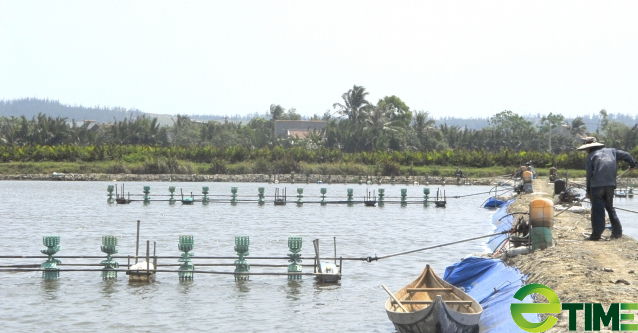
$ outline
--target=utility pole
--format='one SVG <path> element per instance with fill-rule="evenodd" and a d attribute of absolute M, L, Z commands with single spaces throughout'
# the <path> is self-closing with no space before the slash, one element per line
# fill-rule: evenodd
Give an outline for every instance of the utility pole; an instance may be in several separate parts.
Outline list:
<path fill-rule="evenodd" d="M 548 119 L 549 125 L 549 152 L 551 155 L 552 151 L 552 122 L 549 120 Z"/>

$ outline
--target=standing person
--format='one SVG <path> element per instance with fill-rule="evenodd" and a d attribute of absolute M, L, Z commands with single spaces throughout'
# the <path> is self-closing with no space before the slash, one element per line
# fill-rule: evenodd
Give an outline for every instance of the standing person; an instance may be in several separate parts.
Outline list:
<path fill-rule="evenodd" d="M 630 169 L 635 168 L 637 164 L 629 153 L 613 148 L 604 148 L 604 144 L 597 142 L 594 137 L 586 137 L 583 144 L 577 150 L 586 150 L 588 154 L 586 161 L 586 198 L 590 199 L 592 207 L 591 212 L 592 234 L 585 240 L 596 241 L 601 240 L 601 235 L 605 228 L 605 210 L 607 211 L 612 227 L 611 239 L 617 239 L 622 237 L 622 227 L 613 205 L 613 199 L 616 186 L 617 161 L 623 160 L 630 164 Z"/>

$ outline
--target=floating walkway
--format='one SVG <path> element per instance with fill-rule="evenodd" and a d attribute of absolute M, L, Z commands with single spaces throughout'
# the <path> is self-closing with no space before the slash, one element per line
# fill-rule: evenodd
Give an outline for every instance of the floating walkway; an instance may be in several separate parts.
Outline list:
<path fill-rule="evenodd" d="M 231 187 L 231 195 L 211 195 L 209 186 L 203 186 L 200 195 L 192 192 L 184 193 L 182 188 L 177 194 L 175 186 L 169 186 L 167 195 L 160 194 L 151 196 L 151 186 L 143 186 L 143 194 L 132 194 L 126 191 L 123 183 L 119 188 L 114 185 L 107 185 L 108 198 L 106 203 L 127 204 L 134 202 L 142 202 L 146 204 L 153 202 L 167 202 L 171 204 L 180 202 L 188 205 L 196 203 L 200 203 L 205 205 L 213 203 L 228 203 L 232 204 L 245 203 L 255 203 L 262 205 L 270 202 L 278 206 L 289 204 L 301 205 L 306 204 L 345 204 L 349 205 L 360 204 L 367 206 L 382 206 L 386 204 L 422 204 L 426 206 L 433 202 L 437 207 L 445 207 L 446 203 L 445 191 L 437 190 L 435 198 L 430 199 L 430 189 L 426 187 L 422 189 L 423 197 L 408 197 L 406 188 L 401 189 L 398 197 L 386 197 L 385 189 L 381 188 L 371 191 L 366 190 L 366 194 L 359 200 L 354 199 L 354 192 L 353 188 L 347 188 L 346 198 L 327 197 L 327 188 L 320 188 L 320 196 L 304 196 L 304 188 L 296 188 L 297 194 L 288 200 L 287 191 L 285 187 L 275 189 L 274 196 L 265 196 L 265 187 L 259 187 L 256 197 L 238 196 L 238 187 Z M 463 196 L 455 196 L 459 198 Z"/>
<path fill-rule="evenodd" d="M 153 241 L 152 252 L 150 241 L 146 240 L 146 254 L 140 256 L 137 248 L 135 255 L 117 256 L 118 238 L 111 235 L 103 236 L 100 250 L 107 256 L 85 256 L 79 255 L 63 256 L 57 255 L 61 250 L 61 237 L 56 235 L 43 236 L 43 245 L 47 248 L 41 251 L 42 255 L 1 255 L 0 259 L 47 259 L 41 264 L 0 264 L 0 272 L 42 272 L 42 280 L 58 280 L 61 274 L 69 272 L 97 272 L 105 280 L 117 278 L 118 273 L 126 273 L 131 281 L 148 282 L 154 280 L 157 273 L 172 273 L 181 280 L 192 280 L 195 274 L 233 275 L 236 280 L 247 280 L 254 275 L 286 276 L 290 279 L 299 279 L 303 276 L 312 276 L 321 282 L 337 282 L 341 279 L 343 258 L 336 256 L 336 239 L 334 239 L 334 257 L 321 258 L 318 239 L 313 240 L 314 256 L 302 256 L 302 237 L 294 236 L 288 238 L 288 254 L 280 257 L 249 257 L 250 236 L 236 236 L 234 250 L 237 256 L 196 256 L 191 252 L 195 244 L 193 235 L 180 235 L 177 250 L 183 253 L 178 256 L 160 256 L 156 254 L 156 243 Z M 209 269 L 209 268 L 235 267 L 234 271 Z M 260 272 L 251 271 L 251 266 L 265 269 Z M 350 258 L 344 260 L 365 260 L 365 258 Z M 126 268 L 120 268 L 122 260 L 126 262 Z M 301 264 L 303 259 L 313 264 Z M 78 262 L 78 260 L 92 260 L 89 262 Z M 279 264 L 271 261 L 289 262 Z M 312 270 L 304 273 L 304 268 Z"/>

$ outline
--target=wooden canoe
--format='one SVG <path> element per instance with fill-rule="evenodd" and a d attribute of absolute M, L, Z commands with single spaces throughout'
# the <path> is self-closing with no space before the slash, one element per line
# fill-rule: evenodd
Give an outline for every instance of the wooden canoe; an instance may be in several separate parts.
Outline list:
<path fill-rule="evenodd" d="M 480 304 L 469 295 L 437 276 L 428 264 L 422 274 L 415 280 L 394 294 L 385 302 L 386 313 L 399 333 L 426 333 L 433 332 L 475 333 L 479 332 L 479 319 L 483 310 Z"/>

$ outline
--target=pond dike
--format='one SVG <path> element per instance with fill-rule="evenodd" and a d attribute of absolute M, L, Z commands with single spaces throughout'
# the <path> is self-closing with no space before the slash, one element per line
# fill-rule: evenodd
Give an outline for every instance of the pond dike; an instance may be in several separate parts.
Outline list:
<path fill-rule="evenodd" d="M 517 268 L 522 274 L 526 275 L 526 284 L 539 283 L 550 287 L 557 295 L 561 303 L 601 303 L 606 312 L 611 303 L 634 303 L 638 302 L 638 263 L 638 241 L 625 235 L 619 240 L 585 241 L 583 233 L 591 233 L 590 213 L 588 208 L 584 213 L 566 211 L 557 216 L 560 211 L 556 209 L 554 223 L 552 228 L 553 246 L 542 250 L 537 250 L 531 253 L 512 256 L 502 253 L 499 257 L 508 266 Z M 509 213 L 528 211 L 530 202 L 537 198 L 554 199 L 555 206 L 558 200 L 554 198 L 554 185 L 547 180 L 542 178 L 533 180 L 534 193 L 519 195 L 507 208 Z M 568 332 L 569 316 L 567 311 L 563 311 L 556 315 L 558 321 L 554 327 L 546 332 Z M 584 331 L 584 311 L 577 311 L 577 331 Z M 620 222 L 625 226 L 637 221 L 626 219 Z M 610 232 L 607 228 L 602 236 L 609 239 Z M 611 325 L 608 330 L 601 326 L 601 332 L 611 332 Z M 542 296 L 538 295 L 538 302 L 547 302 Z M 632 313 L 638 315 L 636 311 L 621 311 L 621 313 Z M 547 315 L 541 315 L 541 319 L 545 319 Z M 624 321 L 629 324 L 637 321 Z"/>
<path fill-rule="evenodd" d="M 0 180 L 76 181 L 115 181 L 124 182 L 128 181 L 135 182 L 244 182 L 266 183 L 273 182 L 296 184 L 309 183 L 315 184 L 319 182 L 326 184 L 334 183 L 365 184 L 368 180 L 374 184 L 419 185 L 494 185 L 496 178 L 469 178 L 418 176 L 400 176 L 396 177 L 384 176 L 337 175 L 301 174 L 253 174 L 237 175 L 217 174 L 213 175 L 155 174 L 108 174 L 92 173 L 86 174 L 54 173 L 52 174 L 31 174 L 9 175 L 0 175 Z"/>
<path fill-rule="evenodd" d="M 552 199 L 555 203 L 554 224 L 552 228 L 553 246 L 526 254 L 522 247 L 514 248 L 507 246 L 500 250 L 506 235 L 493 236 L 486 244 L 491 252 L 468 257 L 446 268 L 444 279 L 465 291 L 482 305 L 484 309 L 480 323 L 480 333 L 523 332 L 511 319 L 510 303 L 521 303 L 512 296 L 524 285 L 534 283 L 544 284 L 554 290 L 562 303 L 601 303 L 605 310 L 613 303 L 638 303 L 638 277 L 635 273 L 638 263 L 638 242 L 627 236 L 617 240 L 585 241 L 583 233 L 591 233 L 590 209 L 561 212 L 554 197 L 554 184 L 545 179 L 535 179 L 533 183 L 533 193 L 519 195 L 508 201 L 494 213 L 491 220 L 495 227 L 495 232 L 509 230 L 521 215 L 507 215 L 513 213 L 528 212 L 531 201 L 538 198 Z M 556 325 L 547 332 L 569 332 L 569 316 L 567 310 L 557 314 L 551 314 L 559 319 Z M 548 314 L 523 314 L 531 322 L 538 322 L 546 318 Z M 584 331 L 584 310 L 577 313 L 577 331 Z M 537 295 L 536 302 L 548 302 L 543 296 Z M 535 302 L 529 295 L 522 301 L 526 303 Z M 601 332 L 611 332 L 611 327 L 602 327 Z M 606 230 L 602 236 L 609 239 L 610 231 Z M 620 221 L 625 225 L 635 222 L 632 220 Z M 626 323 L 636 323 L 627 319 Z"/>

